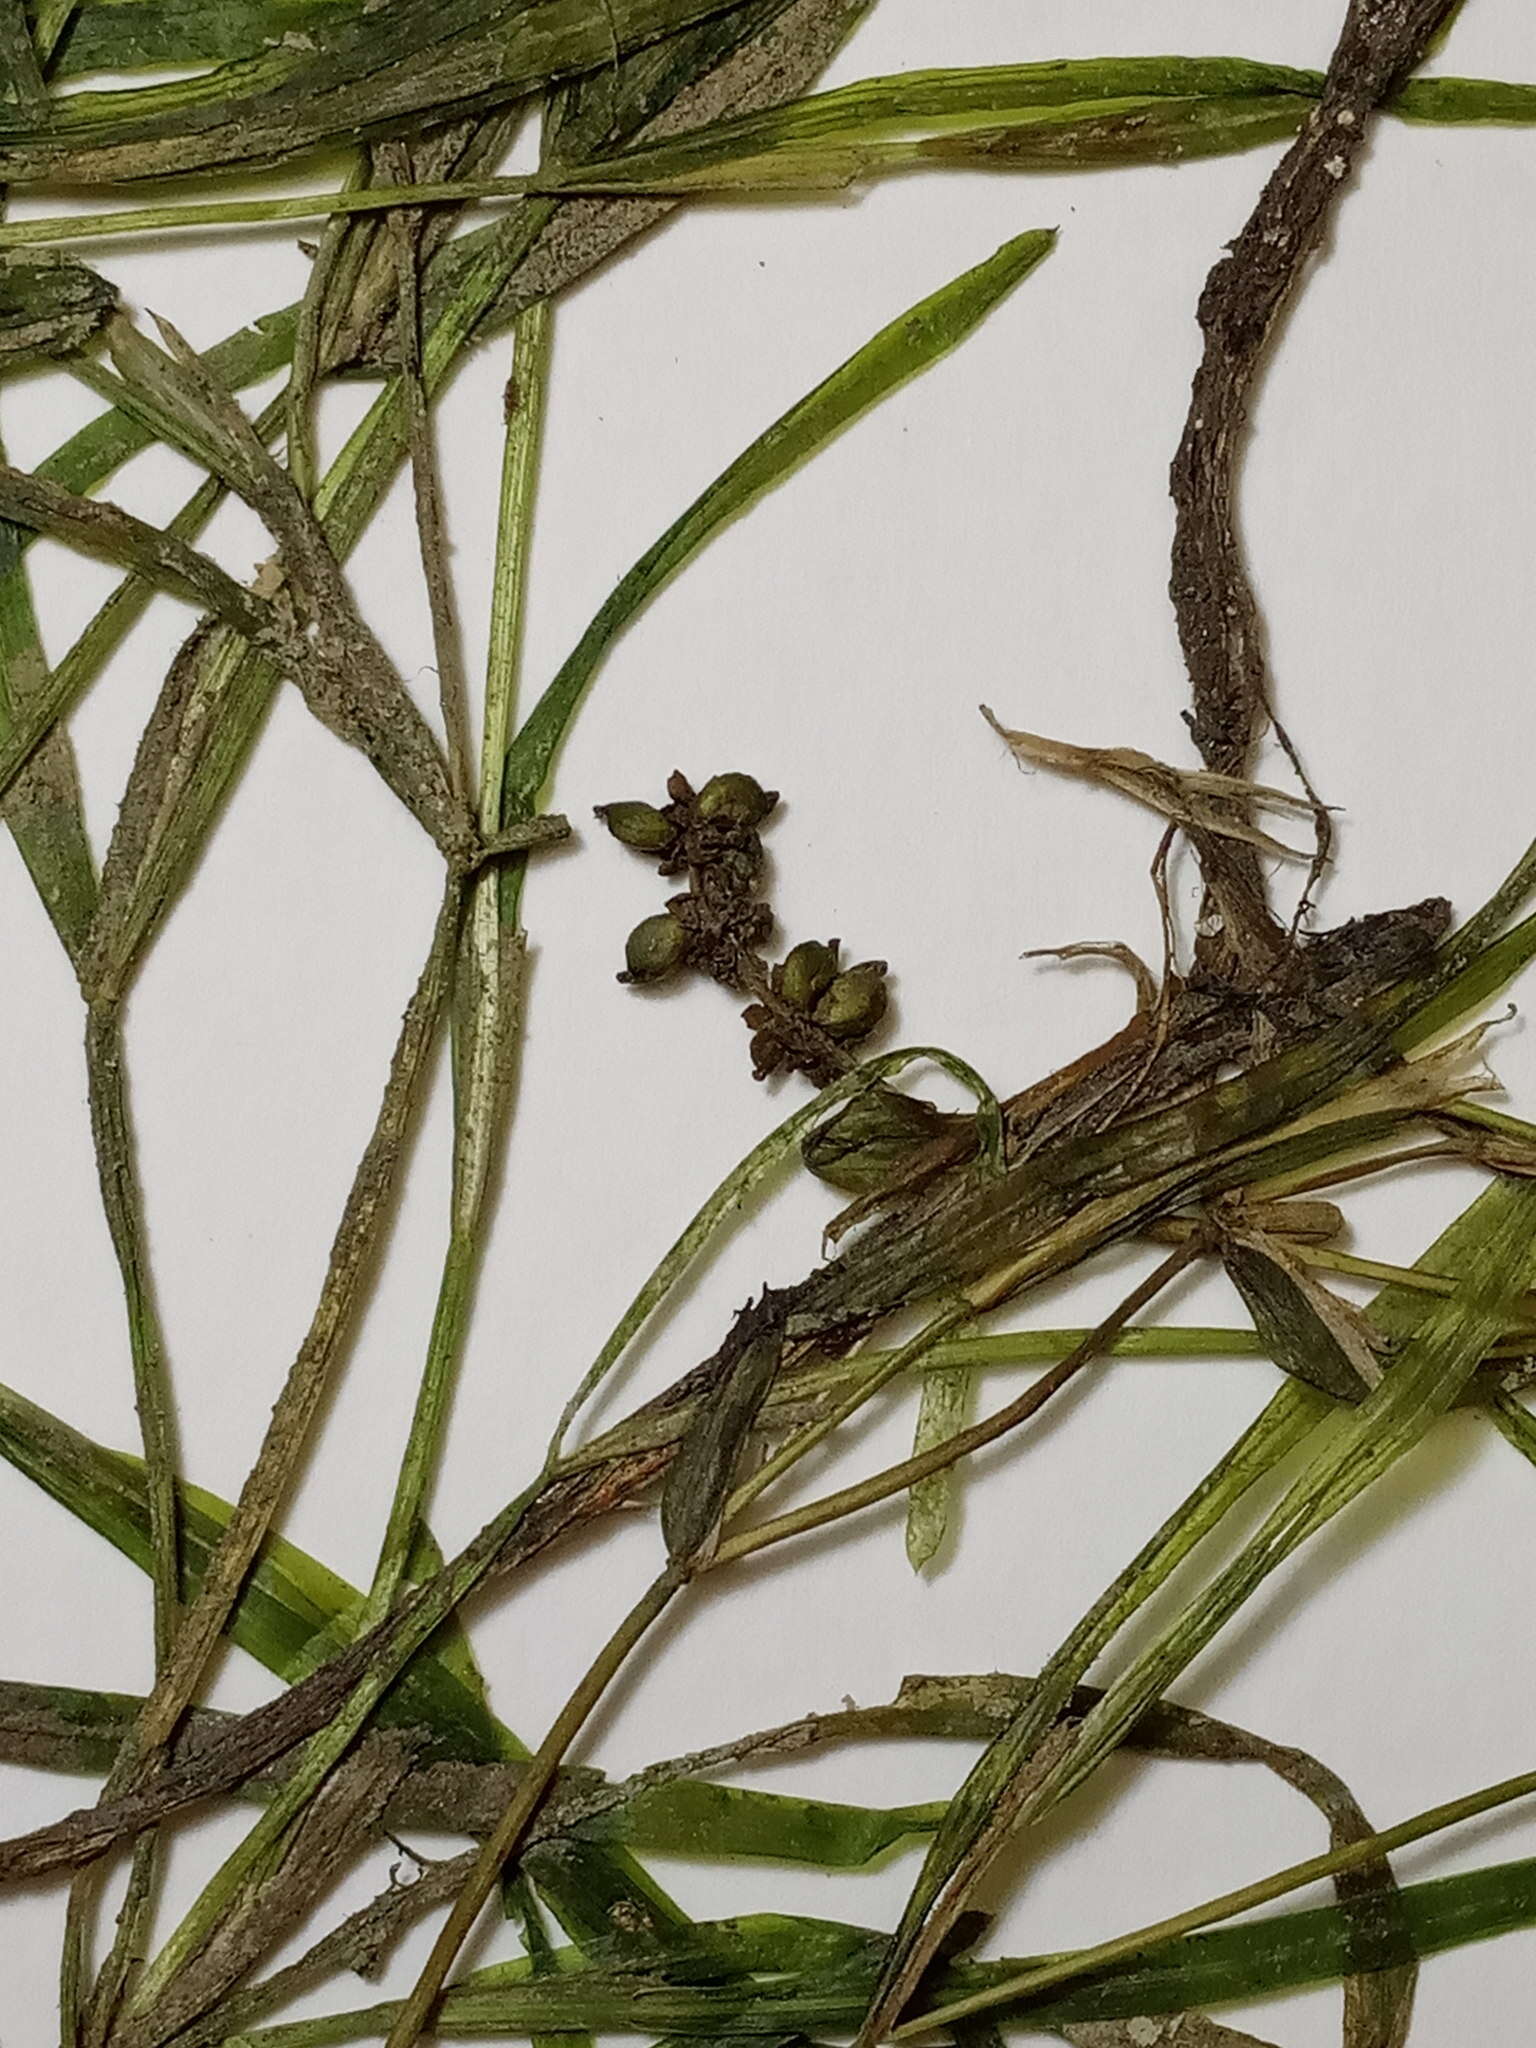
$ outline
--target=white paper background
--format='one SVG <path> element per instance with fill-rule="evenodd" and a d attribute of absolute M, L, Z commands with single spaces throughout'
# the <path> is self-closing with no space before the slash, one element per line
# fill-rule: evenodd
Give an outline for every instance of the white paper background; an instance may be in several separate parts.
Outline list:
<path fill-rule="evenodd" d="M 515 1144 L 489 1252 L 434 1524 L 452 1549 L 527 1477 L 558 1403 L 655 1257 L 707 1190 L 799 1095 L 752 1086 L 730 1001 L 705 987 L 646 1001 L 614 986 L 625 931 L 659 901 L 655 877 L 590 826 L 592 803 L 741 764 L 786 793 L 771 839 L 783 929 L 890 956 L 900 976 L 896 1042 L 945 1042 L 1011 1089 L 1113 1030 L 1129 997 L 1115 972 L 1020 961 L 1024 948 L 1111 935 L 1155 953 L 1151 819 L 1113 798 L 1014 769 L 975 706 L 1049 734 L 1187 758 L 1181 670 L 1165 592 L 1171 517 L 1164 484 L 1197 348 L 1193 300 L 1277 151 L 1176 169 L 1044 178 L 927 175 L 841 202 L 696 210 L 562 303 L 533 587 L 527 679 L 540 687 L 621 571 L 748 439 L 895 313 L 1026 226 L 1061 224 L 1059 251 L 959 353 L 899 394 L 710 549 L 613 652 L 560 764 L 556 793 L 581 841 L 540 863 L 526 902 L 536 966 Z M 1383 127 L 1258 401 L 1241 502 L 1285 717 L 1343 828 L 1326 921 L 1440 891 L 1473 908 L 1529 839 L 1536 480 L 1530 258 L 1536 136 Z M 306 1319 L 436 905 L 435 857 L 374 776 L 284 693 L 205 863 L 150 959 L 128 1017 L 135 1114 L 188 1473 L 226 1495 L 237 1488 Z M 1029 1670 L 1267 1397 L 1272 1369 L 1257 1363 L 1117 1368 L 976 1467 L 957 1550 L 931 1584 L 912 1578 L 895 1506 L 693 1600 L 606 1709 L 582 1753 L 617 1770 L 812 1708 L 887 1698 L 905 1671 Z M 1380 1823 L 1529 1764 L 1536 1476 L 1475 1421 L 1459 1419 L 1290 1568 L 1179 1688 L 1179 1697 L 1321 1754 Z M 90 1165 L 76 991 L 10 842 L 0 845 L 0 1255 L 4 1378 L 112 1445 L 136 1440 L 119 1301 Z M 1321 1845 L 1311 1809 L 1254 1772 L 1116 1764 L 1067 1817 L 998 1931 L 1010 1951 L 1076 1945 L 1240 1882 Z M 383 1277 L 286 1529 L 336 1568 L 366 1581 L 412 1396 L 444 1236 L 448 1099 L 437 1087 Z M 831 75 L 1146 49 L 1325 62 L 1338 2 L 882 0 Z M 148 1587 L 134 1569 L 8 1470 L 0 1470 L 5 1675 L 128 1690 L 149 1679 Z M 498 1710 L 533 1738 L 656 1562 L 654 1524 L 639 1518 L 562 1554 L 475 1619 Z M 99 254 L 130 299 L 205 344 L 303 288 L 294 236 L 243 232 Z M 825 1193 L 797 1182 L 723 1248 L 627 1384 L 642 1393 L 693 1363 L 756 1284 L 793 1279 L 815 1259 Z M 492 344 L 458 378 L 440 412 L 449 508 L 472 665 L 483 648 L 506 347 Z M 104 844 L 140 726 L 189 615 L 162 599 L 75 719 L 92 829 Z M 698 1914 L 779 1907 L 889 1925 L 917 1865 L 912 1854 L 847 1879 L 745 1866 L 662 1871 Z M 1526 2038 L 1531 1935 L 1431 1964 L 1413 2038 L 1428 2048 Z M 425 700 L 434 688 L 406 494 L 397 489 L 354 562 L 360 597 Z M 50 2039 L 61 1890 L 5 1901 L 0 2040 Z M 967 1762 L 948 1748 L 844 1755 L 762 1781 L 885 1800 L 941 1796 Z M 1357 1249 L 1410 1260 L 1475 1184 L 1453 1174 L 1374 1188 L 1354 1204 Z M 1475 0 L 1439 68 L 1536 76 L 1529 12 L 1514 0 Z M 34 463 L 96 405 L 54 378 L 9 390 L 0 414 L 14 460 Z M 33 556 L 49 650 L 59 654 L 111 579 L 43 545 Z M 1536 1831 L 1516 1813 L 1403 1856 L 1407 1877 L 1533 1851 Z M 4 1833 L 61 1813 L 84 1788 L 11 1769 L 0 1774 Z M 1250 2022 L 1296 2048 L 1337 2038 L 1336 1993 L 1297 1996 Z M 1083 1320 L 1123 1292 L 1129 1258 L 1021 1311 L 1032 1324 Z M 155 517 L 180 500 L 187 472 L 161 454 L 133 464 L 111 494 Z M 1532 1101 L 1530 1034 L 1516 1021 L 1494 1047 L 1516 1109 Z M 864 1430 L 859 1470 L 902 1454 L 910 1398 Z M 243 575 L 264 549 L 251 521 L 227 514 L 210 542 Z M 218 1824 L 174 1864 L 173 1906 L 232 1832 Z M 1188 1319 L 1236 1320 L 1232 1297 L 1214 1282 L 1168 1306 Z M 235 1655 L 214 1696 L 254 1705 L 272 1682 Z M 324 414 L 333 450 L 368 394 L 348 390 Z M 303 2010 L 372 2001 L 333 1987 Z"/>

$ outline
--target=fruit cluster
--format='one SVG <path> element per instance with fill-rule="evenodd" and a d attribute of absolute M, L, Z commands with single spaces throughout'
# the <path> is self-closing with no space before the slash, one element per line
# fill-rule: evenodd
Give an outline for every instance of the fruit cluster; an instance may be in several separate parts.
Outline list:
<path fill-rule="evenodd" d="M 773 911 L 759 894 L 765 863 L 760 830 L 779 800 L 747 773 L 716 774 L 696 792 L 681 772 L 670 776 L 665 806 L 630 800 L 598 806 L 597 814 L 614 838 L 633 850 L 657 860 L 662 875 L 686 875 L 688 887 L 629 933 L 621 981 L 634 985 L 657 984 L 690 969 L 753 998 L 742 1016 L 753 1032 L 751 1052 L 757 1078 L 790 1068 L 823 1085 L 853 1064 L 851 1049 L 873 1033 L 887 1009 L 886 963 L 876 960 L 841 966 L 838 941 L 803 940 L 778 964 L 769 964 L 760 950 L 773 929 Z"/>

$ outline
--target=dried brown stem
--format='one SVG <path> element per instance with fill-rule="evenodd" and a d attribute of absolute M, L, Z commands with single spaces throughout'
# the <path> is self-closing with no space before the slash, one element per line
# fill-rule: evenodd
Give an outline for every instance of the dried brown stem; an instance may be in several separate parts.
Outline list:
<path fill-rule="evenodd" d="M 1359 160 L 1379 105 L 1421 57 L 1455 0 L 1352 0 L 1317 105 L 1265 186 L 1248 224 L 1208 276 L 1197 313 L 1206 342 L 1170 481 L 1177 514 L 1170 590 L 1192 689 L 1191 731 L 1207 770 L 1247 780 L 1255 747 L 1272 718 L 1259 613 L 1239 538 L 1234 501 L 1249 400 L 1270 338 L 1286 304 L 1296 290 Z M 1212 906 L 1223 922 L 1218 940 L 1203 944 L 1203 962 L 1223 978 L 1253 989 L 1271 978 L 1290 950 L 1285 929 L 1270 910 L 1264 876 L 1255 849 L 1200 833 L 1195 839 Z"/>

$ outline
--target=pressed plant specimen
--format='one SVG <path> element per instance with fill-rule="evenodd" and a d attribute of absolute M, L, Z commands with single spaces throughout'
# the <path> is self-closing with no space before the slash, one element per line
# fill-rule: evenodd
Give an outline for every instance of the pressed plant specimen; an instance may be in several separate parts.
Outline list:
<path fill-rule="evenodd" d="M 1536 1921 L 1534 1867 L 1495 1861 L 1408 1883 L 1390 1853 L 1536 1792 L 1536 1760 L 1483 1770 L 1467 1713 L 1458 1786 L 1385 1829 L 1324 1762 L 1179 1701 L 1185 1676 L 1275 1585 L 1463 1420 L 1536 1463 L 1527 1408 L 1536 1279 L 1536 1129 L 1486 1101 L 1489 1008 L 1536 951 L 1536 850 L 1500 815 L 1503 879 L 1469 915 L 1452 846 L 1433 880 L 1330 921 L 1322 890 L 1341 853 L 1325 739 L 1301 728 L 1267 639 L 1236 500 L 1261 373 L 1384 133 L 1515 130 L 1536 118 L 1536 86 L 1451 74 L 1450 0 L 1349 0 L 1312 68 L 1233 56 L 1052 58 L 860 73 L 870 0 L 247 1 L 220 7 L 5 5 L 0 396 L 82 389 L 103 407 L 55 451 L 0 468 L 0 790 L 28 915 L 79 988 L 15 990 L 30 1017 L 74 1013 L 95 1196 L 124 1304 L 110 1370 L 139 1436 L 131 1455 L 70 1420 L 37 1376 L 0 1391 L 0 1449 L 18 1472 L 148 1575 L 147 1678 L 133 1691 L 22 1669 L 0 1688 L 0 1758 L 33 1771 L 94 1776 L 0 1840 L 0 1881 L 52 1917 L 60 2039 L 105 2047 L 634 2033 L 661 2040 L 980 2039 L 1003 2027 L 1113 2048 L 1254 2041 L 1206 2011 L 1305 1984 L 1342 1984 L 1346 2048 L 1407 2039 L 1421 1958 Z M 964 839 L 965 816 L 902 787 L 891 729 L 921 717 L 921 678 L 902 678 L 857 733 L 826 831 L 852 826 L 868 894 L 799 822 L 788 734 L 830 693 L 825 633 L 877 605 L 850 585 L 764 604 L 795 654 L 779 692 L 696 663 L 714 709 L 614 726 L 621 786 L 564 786 L 643 612 L 745 513 L 810 487 L 796 472 L 888 400 L 914 409 L 1036 313 L 1077 234 L 1041 173 L 1163 173 L 1218 158 L 1243 200 L 1204 253 L 1181 422 L 1169 411 L 1171 582 L 1187 726 L 1057 730 L 1021 647 L 987 659 L 977 757 L 1089 786 L 1082 814 L 1150 812 L 1152 947 L 1063 933 L 1049 886 L 1007 909 L 1007 943 L 1128 970 L 1135 1006 L 1106 1036 L 1007 1073 L 948 1028 L 892 1050 L 892 992 L 922 983 L 924 934 L 889 846 L 913 866 Z M 328 764 L 326 828 L 294 875 L 276 953 L 298 950 L 310 889 L 381 909 L 352 805 L 384 814 L 435 898 L 292 1341 L 263 1359 L 228 1498 L 198 1485 L 196 1410 L 221 1384 L 186 1355 L 156 1219 L 157 1110 L 135 1100 L 135 1034 L 161 957 L 219 890 L 218 855 L 277 745 Z M 539 592 L 587 575 L 588 529 L 549 518 L 563 472 L 605 498 L 637 480 L 561 411 L 562 302 L 608 260 L 715 232 L 722 200 L 804 232 L 831 194 L 937 171 L 986 172 L 1010 229 L 874 312 L 666 508 L 546 661 Z M 847 1549 L 894 1502 L 918 1573 L 954 1550 L 962 1472 L 993 1488 L 1041 1487 L 1114 1358 L 1143 1358 L 1164 1445 L 1205 1420 L 1221 1360 L 1254 1359 L 1264 1405 L 1083 1583 L 1107 1518 L 1065 1501 L 987 1621 L 991 1673 L 909 1678 L 886 1704 L 810 1710 L 749 1734 L 714 1720 L 688 1642 L 705 1625 L 784 1670 L 865 1569 Z M 1087 1787 L 1129 1753 L 1262 1765 L 1325 1818 L 1327 1848 L 1299 1858 L 1249 1850 L 1240 1882 L 1181 1886 L 1120 1930 L 999 1958 L 992 1919 L 1065 1830 L 1094 1867 Z M 300 297 L 200 349 L 114 281 L 114 258 L 207 261 L 308 221 Z M 183 609 L 98 858 L 72 746 L 178 602 Z M 1349 1248 L 1346 1209 L 1453 1166 L 1473 1196 L 1412 1264 Z M 771 1866 L 854 1871 L 908 1850 L 883 1926 L 788 1911 Z M 828 1797 L 873 1745 L 971 1745 L 935 1798 Z M 711 1262 L 749 1204 L 783 1183 L 840 1194 L 772 1266 L 738 1230 L 734 1293 Z M 636 1683 L 690 1734 L 639 1770 L 606 1769 L 601 1716 Z M 296 1539 L 315 1487 L 355 1487 L 378 1521 L 343 1578 Z M 229 1113 L 227 974 L 191 970 L 175 1013 Z M 685 1908 L 648 1858 L 752 1862 L 752 1911 Z M 561 1201 L 565 1279 L 544 1322 L 496 1291 Z M 466 1515 L 438 1478 L 487 1372 L 488 1499 Z M 479 1630 L 560 1572 L 493 1711 Z M 978 861 L 939 910 L 972 971 L 1005 897 Z M 479 554 L 464 543 L 454 406 L 496 450 Z M 316 960 L 299 1036 L 333 1047 L 356 977 Z M 821 1589 L 765 1651 L 759 1556 Z M 562 1110 L 538 1167 L 518 1079 L 524 1042 Z M 670 1070 L 655 1188 L 618 1162 Z M 212 1272 L 229 1402 L 251 1305 Z M 264 1694 L 207 1704 L 228 1643 L 273 1676 Z M 719 1178 L 709 1108 L 729 1090 L 751 1147 Z M 813 1795 L 771 1790 L 745 1767 L 827 1753 Z M 933 543 L 933 580 L 960 613 L 968 555 Z M 560 961 L 577 951 L 603 968 L 559 1018 Z M 64 549 L 99 579 L 72 640 Z M 428 1280 L 409 1187 L 437 1173 Z M 368 559 L 400 527 L 412 538 L 409 586 Z M 1190 1324 L 1178 1305 L 1202 1274 L 1228 1319 Z M 1306 574 L 1365 602 L 1348 566 L 1321 548 Z M 176 457 L 196 478 L 183 505 L 152 503 Z M 878 1448 L 904 1398 L 917 1409 L 910 1447 Z M 1095 827 L 1050 872 L 1101 867 Z M 1081 1274 L 1093 1305 L 1061 1327 L 1055 1304 Z M 1326 1900 L 1240 1920 L 1323 1879 Z M 936 1661 L 903 1624 L 895 1669 Z M 59 1640 L 89 1648 L 90 1589 Z M 430 1298 L 391 1293 L 402 1254 Z M 626 1387 L 647 1344 L 670 1369 Z M 538 891 L 577 910 L 540 930 Z"/>

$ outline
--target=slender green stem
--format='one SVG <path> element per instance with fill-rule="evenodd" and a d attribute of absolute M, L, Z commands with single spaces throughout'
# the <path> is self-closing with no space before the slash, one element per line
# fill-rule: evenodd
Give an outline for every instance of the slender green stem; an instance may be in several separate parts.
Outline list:
<path fill-rule="evenodd" d="M 926 1451 L 893 1465 L 863 1481 L 723 1540 L 711 1561 L 711 1569 L 813 1529 L 826 1526 L 907 1490 L 917 1481 L 948 1468 L 963 1457 L 990 1444 L 1031 1418 L 1049 1399 L 1098 1356 L 1118 1331 L 1206 1248 L 1203 1242 L 1193 1241 L 1174 1250 L 1076 1348 L 1002 1410 Z"/>
<path fill-rule="evenodd" d="M 1353 1277 L 1376 1280 L 1414 1292 L 1445 1298 L 1455 1292 L 1458 1283 L 1456 1277 L 1362 1257 L 1331 1246 L 1298 1240 L 1286 1242 L 1288 1255 L 1300 1264 Z M 1200 1229 L 1199 1224 L 1190 1219 L 1170 1217 L 1143 1234 L 1151 1242 L 1185 1242 Z M 1530 1305 L 1536 1314 L 1536 1299 Z"/>
<path fill-rule="evenodd" d="M 1536 1770 L 1512 1777 L 1422 1811 L 1397 1825 L 1289 1866 L 1275 1874 L 1112 1940 L 1058 1958 L 921 2015 L 895 2028 L 888 2038 L 900 2042 L 951 2026 L 954 2022 L 1133 1958 L 1151 1946 L 1182 1937 L 1265 1904 L 1318 1881 L 1366 1867 L 1395 1850 L 1536 1792 Z"/>
<path fill-rule="evenodd" d="M 1455 1292 L 1458 1282 L 1456 1277 L 1405 1268 L 1395 1264 L 1362 1257 L 1329 1247 L 1302 1244 L 1288 1248 L 1298 1261 L 1320 1269 L 1355 1277 L 1376 1280 L 1423 1294 L 1448 1297 Z M 1536 1314 L 1536 1303 L 1527 1299 L 1527 1306 Z"/>
<path fill-rule="evenodd" d="M 0 229 L 0 248 L 54 243 L 85 239 L 109 239 L 181 228 L 319 220 L 406 207 L 477 200 L 525 198 L 538 189 L 536 181 L 523 178 L 498 178 L 409 185 L 377 185 L 283 198 L 185 202 L 75 216 L 59 216 L 10 222 Z"/>
<path fill-rule="evenodd" d="M 472 1873 L 455 1902 L 413 1990 L 405 2002 L 388 2036 L 387 2048 L 413 2048 L 430 2019 L 454 1963 L 509 1857 L 514 1853 L 544 1797 L 565 1754 L 628 1657 L 687 1582 L 686 1568 L 670 1564 L 656 1579 L 615 1630 L 571 1694 L 524 1773 L 516 1793 L 478 1855 Z"/>

